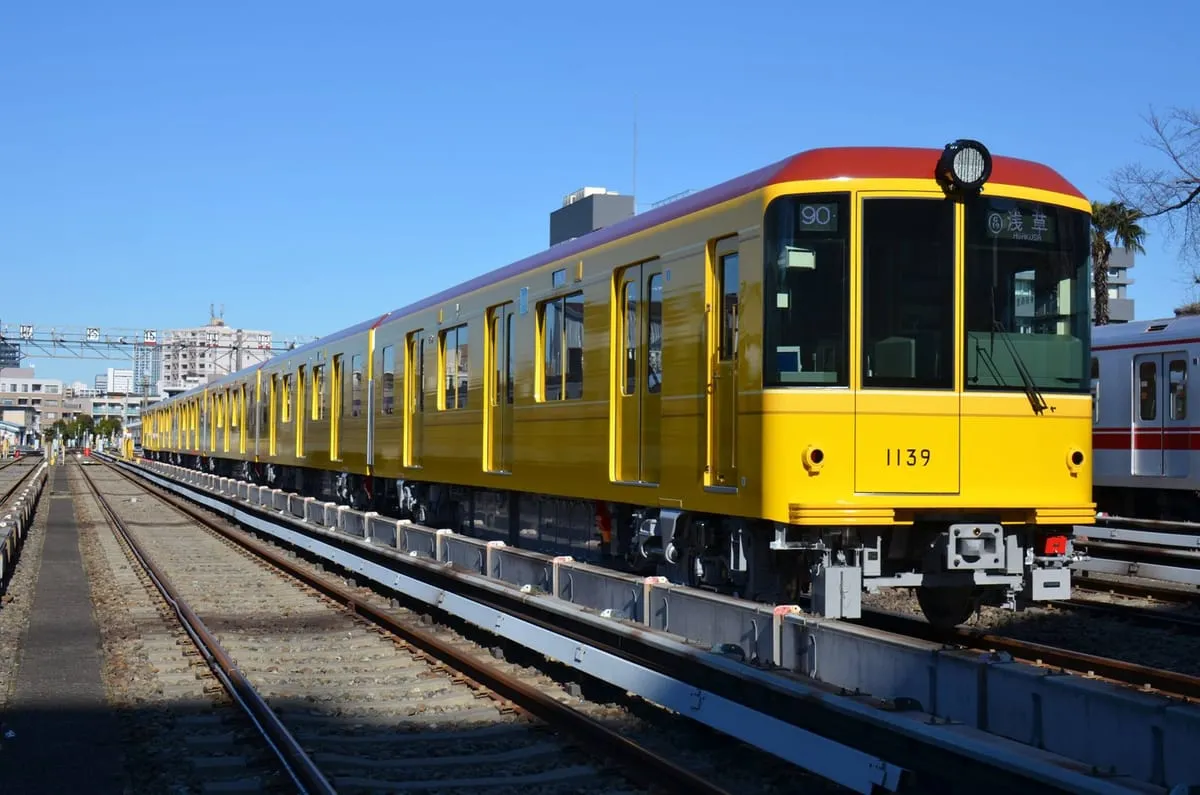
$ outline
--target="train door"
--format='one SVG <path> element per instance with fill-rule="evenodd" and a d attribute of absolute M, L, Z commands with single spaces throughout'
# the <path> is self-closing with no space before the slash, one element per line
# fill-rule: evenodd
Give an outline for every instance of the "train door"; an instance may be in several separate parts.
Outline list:
<path fill-rule="evenodd" d="M 1188 363 L 1185 352 L 1135 355 L 1133 363 L 1137 388 L 1133 402 L 1133 432 L 1131 438 L 1132 475 L 1152 477 L 1186 477 L 1189 471 L 1190 433 L 1187 429 L 1187 406 L 1186 395 Z"/>
<path fill-rule="evenodd" d="M 488 391 L 485 466 L 488 471 L 508 473 L 511 469 L 513 437 L 514 365 L 512 357 L 512 347 L 515 318 L 511 303 L 492 308 L 489 312 L 487 331 L 487 376 L 490 380 Z"/>
<path fill-rule="evenodd" d="M 619 365 L 615 370 L 615 422 L 612 455 L 614 459 L 612 479 L 619 482 L 657 484 L 660 478 L 661 456 L 661 394 L 663 378 L 663 271 L 656 262 L 647 262 L 624 269 L 618 276 L 616 318 L 620 329 L 613 336 L 613 343 L 620 346 Z"/>
<path fill-rule="evenodd" d="M 307 415 L 307 367 L 302 365 L 297 368 L 294 409 L 292 413 L 295 418 L 294 442 L 295 446 L 295 458 L 301 458 L 305 457 L 305 434 Z"/>
<path fill-rule="evenodd" d="M 422 466 L 424 397 L 425 385 L 425 342 L 423 330 L 417 330 L 408 335 L 406 347 L 406 359 L 404 371 L 405 404 L 406 410 L 404 433 L 405 448 L 404 467 L 418 467 Z"/>
<path fill-rule="evenodd" d="M 739 260 L 736 236 L 716 241 L 707 276 L 707 354 L 710 371 L 706 394 L 707 436 L 707 459 L 705 467 L 705 488 L 711 491 L 736 490 L 736 451 L 739 302 L 740 291 Z"/>
<path fill-rule="evenodd" d="M 343 354 L 334 354 L 331 361 L 330 390 L 330 461 L 341 461 L 340 432 L 340 425 L 343 412 L 344 377 L 343 370 Z"/>
<path fill-rule="evenodd" d="M 215 440 L 211 432 L 210 423 L 210 393 L 206 390 L 201 395 L 199 402 L 199 434 L 197 448 L 203 455 L 215 451 Z"/>
<path fill-rule="evenodd" d="M 960 221 L 954 204 L 939 196 L 864 196 L 860 199 L 861 273 L 859 318 L 861 323 L 860 388 L 855 394 L 855 492 L 863 493 L 912 494 L 957 494 L 960 489 L 960 394 L 956 387 L 960 320 L 958 292 Z"/>

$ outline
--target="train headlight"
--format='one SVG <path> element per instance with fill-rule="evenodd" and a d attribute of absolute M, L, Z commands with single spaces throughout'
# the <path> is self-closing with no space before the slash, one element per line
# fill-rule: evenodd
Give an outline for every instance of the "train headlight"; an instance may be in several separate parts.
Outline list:
<path fill-rule="evenodd" d="M 977 141 L 966 139 L 959 139 L 946 146 L 937 164 L 937 178 L 943 183 L 962 191 L 978 192 L 991 175 L 992 165 L 992 158 L 986 147 Z"/>

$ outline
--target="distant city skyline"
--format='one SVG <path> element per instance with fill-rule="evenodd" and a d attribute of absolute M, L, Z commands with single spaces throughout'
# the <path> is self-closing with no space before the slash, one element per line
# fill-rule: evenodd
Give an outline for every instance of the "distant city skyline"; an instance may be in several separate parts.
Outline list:
<path fill-rule="evenodd" d="M 35 353 L 31 346 L 23 347 L 20 367 L 33 368 L 39 377 L 59 380 L 64 383 L 81 382 L 90 385 L 110 368 L 133 371 L 133 390 L 138 391 L 144 377 L 151 376 L 150 383 L 157 383 L 162 377 L 162 360 L 173 333 L 195 332 L 208 327 L 193 321 L 155 330 L 162 339 L 152 346 L 133 346 L 131 341 L 128 357 L 118 357 L 113 349 L 103 349 L 109 358 L 82 358 L 66 353 L 53 357 L 34 355 L 26 356 L 26 352 Z M 223 328 L 231 333 L 223 333 L 218 346 L 224 354 L 220 361 L 227 368 L 233 355 L 231 347 L 239 330 L 248 336 L 265 334 L 269 336 L 271 344 L 278 345 L 294 341 L 298 344 L 332 333 L 337 330 L 332 328 L 320 333 L 303 334 L 262 330 L 255 325 L 232 326 L 226 322 Z M 49 334 L 52 328 L 56 331 L 70 329 L 75 336 L 81 339 L 88 327 L 84 324 L 48 324 L 44 327 L 36 326 L 38 339 Z M 9 314 L 2 317 L 6 337 L 16 344 L 21 343 L 17 331 L 26 321 Z M 104 333 L 113 332 L 112 337 L 116 339 L 116 332 L 132 340 L 142 333 L 142 329 L 106 329 L 99 327 Z M 209 322 L 224 320 L 218 315 L 210 315 Z M 251 362 L 247 360 L 241 366 L 249 366 Z"/>

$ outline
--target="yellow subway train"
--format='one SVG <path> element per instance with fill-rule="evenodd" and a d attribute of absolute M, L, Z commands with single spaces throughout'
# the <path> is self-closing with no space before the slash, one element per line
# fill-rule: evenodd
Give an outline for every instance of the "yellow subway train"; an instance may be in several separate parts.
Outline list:
<path fill-rule="evenodd" d="M 761 600 L 784 603 L 810 591 L 819 614 L 856 618 L 863 590 L 912 586 L 931 622 L 959 624 L 983 601 L 1014 607 L 1069 594 L 1070 525 L 1093 523 L 1091 455 L 1089 203 L 1067 180 L 1045 165 L 990 154 L 980 142 L 959 139 L 942 149 L 864 147 L 809 150 L 521 260 L 160 403 L 143 418 L 144 455 L 371 509 L 402 518 Z"/>

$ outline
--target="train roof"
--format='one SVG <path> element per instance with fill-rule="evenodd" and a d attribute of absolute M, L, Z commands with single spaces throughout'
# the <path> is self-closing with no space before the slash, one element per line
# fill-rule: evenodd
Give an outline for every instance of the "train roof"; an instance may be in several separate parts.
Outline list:
<path fill-rule="evenodd" d="M 437 293 L 325 336 L 289 352 L 289 356 L 320 348 L 357 333 L 449 301 L 458 296 L 499 283 L 554 262 L 653 228 L 775 184 L 798 181 L 866 179 L 931 179 L 943 150 L 925 147 L 895 147 L 860 146 L 821 148 L 803 151 L 743 175 L 555 246 L 510 264 L 497 268 Z M 1021 185 L 1085 199 L 1077 188 L 1052 168 L 1036 162 L 993 154 L 989 184 Z M 267 360 L 176 396 L 185 397 L 201 392 L 205 388 L 242 378 L 273 361 Z"/>
<path fill-rule="evenodd" d="M 1092 327 L 1092 350 L 1099 350 L 1136 347 L 1148 347 L 1170 342 L 1193 341 L 1200 341 L 1200 316 L 1183 316 L 1107 324 Z"/>
<path fill-rule="evenodd" d="M 551 263 L 624 238 L 772 185 L 786 182 L 868 178 L 931 179 L 942 153 L 941 149 L 908 147 L 837 147 L 808 150 L 662 206 L 552 247 L 392 311 L 389 316 L 396 319 L 448 301 L 459 295 L 490 286 Z M 994 156 L 989 183 L 1022 185 L 1084 198 L 1078 189 L 1054 170 L 1045 165 L 1017 158 Z"/>

